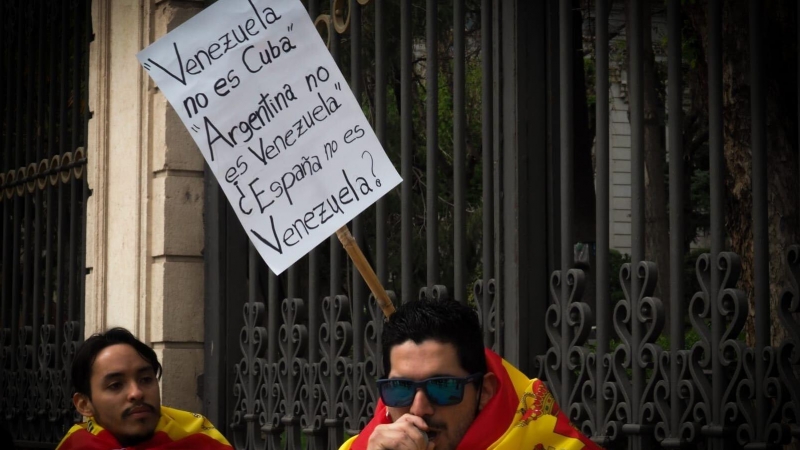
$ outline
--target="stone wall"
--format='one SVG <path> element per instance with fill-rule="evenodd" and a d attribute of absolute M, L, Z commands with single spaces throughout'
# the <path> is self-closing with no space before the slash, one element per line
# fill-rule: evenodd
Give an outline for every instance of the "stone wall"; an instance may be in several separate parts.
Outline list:
<path fill-rule="evenodd" d="M 124 326 L 154 348 L 163 364 L 162 401 L 165 405 L 196 411 L 202 408 L 197 392 L 197 377 L 203 370 L 204 301 L 203 280 L 203 158 L 175 112 L 139 65 L 135 57 L 137 52 L 199 12 L 205 5 L 205 1 L 133 0 L 92 0 L 92 19 L 95 36 L 90 52 L 89 106 L 93 114 L 89 124 L 88 165 L 88 183 L 92 193 L 87 208 L 86 335 L 115 326 Z"/>

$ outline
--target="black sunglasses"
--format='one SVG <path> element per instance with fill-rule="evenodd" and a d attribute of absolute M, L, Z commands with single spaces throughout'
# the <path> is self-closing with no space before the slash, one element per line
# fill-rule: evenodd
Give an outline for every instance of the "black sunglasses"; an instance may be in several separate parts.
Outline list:
<path fill-rule="evenodd" d="M 434 377 L 419 381 L 401 378 L 383 379 L 377 380 L 377 385 L 381 399 L 388 407 L 406 407 L 411 405 L 418 389 L 422 389 L 430 402 L 439 406 L 448 406 L 460 403 L 463 399 L 465 386 L 471 382 L 476 381 L 480 382 L 484 374 L 476 373 L 465 377 Z"/>

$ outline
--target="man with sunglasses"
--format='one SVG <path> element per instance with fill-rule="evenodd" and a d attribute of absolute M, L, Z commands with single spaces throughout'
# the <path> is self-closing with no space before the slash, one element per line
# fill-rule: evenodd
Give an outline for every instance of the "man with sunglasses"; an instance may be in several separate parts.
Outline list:
<path fill-rule="evenodd" d="M 359 435 L 346 442 L 339 450 L 376 450 L 531 449 L 535 450 L 553 448 L 561 450 L 599 449 L 571 425 L 541 381 L 528 378 L 492 351 L 484 348 L 478 317 L 473 309 L 456 301 L 435 300 L 431 301 L 413 301 L 400 306 L 384 325 L 382 340 L 384 378 L 377 381 L 380 398 L 373 418 Z"/>

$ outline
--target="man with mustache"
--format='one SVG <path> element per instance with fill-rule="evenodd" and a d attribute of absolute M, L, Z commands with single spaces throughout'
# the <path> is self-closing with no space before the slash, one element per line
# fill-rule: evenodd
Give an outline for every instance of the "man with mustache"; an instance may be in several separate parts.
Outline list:
<path fill-rule="evenodd" d="M 417 300 L 401 305 L 384 325 L 382 339 L 384 379 L 377 380 L 379 398 L 374 417 L 359 435 L 346 442 L 339 450 L 431 450 L 526 449 L 535 450 L 552 448 L 562 450 L 600 449 L 574 428 L 541 381 L 530 379 L 489 349 L 485 349 L 477 314 L 471 307 L 451 300 Z"/>
<path fill-rule="evenodd" d="M 56 450 L 88 449 L 93 450 L 125 449 L 129 450 L 190 448 L 207 450 L 232 449 L 230 445 L 208 420 L 200 415 L 161 406 L 159 384 L 162 368 L 153 349 L 135 338 L 129 331 L 122 328 L 113 328 L 104 333 L 93 335 L 84 342 L 76 353 L 72 367 L 72 380 L 75 390 L 73 402 L 78 412 L 89 420 L 72 427 L 59 445 Z"/>

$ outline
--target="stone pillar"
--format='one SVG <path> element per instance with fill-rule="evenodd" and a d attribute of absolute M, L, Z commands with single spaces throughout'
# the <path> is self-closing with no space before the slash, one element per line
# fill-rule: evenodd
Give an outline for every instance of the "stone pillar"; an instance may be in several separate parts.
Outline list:
<path fill-rule="evenodd" d="M 199 412 L 202 405 L 197 394 L 197 377 L 203 370 L 204 301 L 203 282 L 203 158 L 175 112 L 138 63 L 136 53 L 190 18 L 205 6 L 204 1 L 93 0 L 92 17 L 95 37 L 90 50 L 90 103 L 88 184 L 93 193 L 87 206 L 87 224 L 86 335 L 114 326 L 124 326 L 155 349 L 164 367 L 162 382 L 162 402 L 166 405 Z"/>

